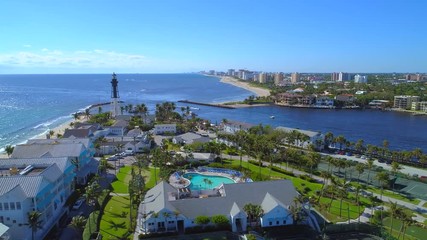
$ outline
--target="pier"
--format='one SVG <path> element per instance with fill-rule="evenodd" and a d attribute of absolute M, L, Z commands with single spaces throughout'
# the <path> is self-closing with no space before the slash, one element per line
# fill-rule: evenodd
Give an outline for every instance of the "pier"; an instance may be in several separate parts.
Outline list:
<path fill-rule="evenodd" d="M 229 109 L 235 109 L 235 107 L 219 104 L 213 104 L 198 102 L 186 100 L 180 100 L 177 102 L 184 103 L 197 105 L 206 106 L 215 107 Z"/>

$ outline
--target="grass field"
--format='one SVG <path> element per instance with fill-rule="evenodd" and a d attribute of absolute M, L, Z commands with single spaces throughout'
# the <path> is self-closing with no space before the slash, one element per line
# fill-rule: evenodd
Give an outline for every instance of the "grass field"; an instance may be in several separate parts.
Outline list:
<path fill-rule="evenodd" d="M 390 191 L 384 190 L 383 192 L 383 196 L 385 196 L 393 198 L 410 203 L 414 204 L 416 205 L 420 203 L 420 200 L 418 199 L 408 199 L 408 198 L 404 196 Z M 381 190 L 370 186 L 366 189 L 369 191 L 379 194 L 381 194 Z"/>
<path fill-rule="evenodd" d="M 406 232 L 405 239 L 411 240 L 415 240 L 426 239 L 427 233 L 427 229 L 422 228 L 417 226 L 409 226 Z M 393 230 L 392 235 L 396 237 L 396 239 L 398 235 L 401 227 L 402 222 L 398 219 L 394 219 L 393 222 Z M 387 231 L 390 231 L 391 223 L 391 219 L 392 218 L 388 217 L 383 220 L 383 221 L 385 228 L 386 226 Z"/>
<path fill-rule="evenodd" d="M 130 204 L 129 197 L 117 196 L 113 196 L 107 204 L 104 210 L 100 225 L 100 231 L 104 239 L 128 239 L 133 233 L 133 229 L 130 228 L 130 207 L 129 209 Z M 138 212 L 133 208 L 133 217 Z"/>

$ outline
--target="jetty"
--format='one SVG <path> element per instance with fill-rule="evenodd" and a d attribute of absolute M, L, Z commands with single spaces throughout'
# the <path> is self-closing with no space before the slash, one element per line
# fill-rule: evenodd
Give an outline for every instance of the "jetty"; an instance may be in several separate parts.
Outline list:
<path fill-rule="evenodd" d="M 184 103 L 197 105 L 206 106 L 215 107 L 229 109 L 235 109 L 235 107 L 225 105 L 221 104 L 214 104 L 198 102 L 186 100 L 180 100 L 177 102 Z"/>

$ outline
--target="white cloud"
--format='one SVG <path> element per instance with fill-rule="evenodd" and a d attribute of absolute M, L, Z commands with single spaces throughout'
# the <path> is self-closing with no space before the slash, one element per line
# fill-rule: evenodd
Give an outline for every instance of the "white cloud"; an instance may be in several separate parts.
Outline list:
<path fill-rule="evenodd" d="M 81 50 L 69 52 L 44 48 L 39 51 L 24 51 L 4 54 L 0 53 L 0 65 L 6 65 L 12 67 L 39 68 L 55 68 L 80 69 L 103 69 L 107 68 L 138 69 L 145 67 L 149 62 L 143 55 L 123 53 L 112 51 L 99 49 L 89 50 Z"/>
<path fill-rule="evenodd" d="M 22 46 L 25 48 L 31 48 L 33 46 L 29 44 L 26 44 Z"/>

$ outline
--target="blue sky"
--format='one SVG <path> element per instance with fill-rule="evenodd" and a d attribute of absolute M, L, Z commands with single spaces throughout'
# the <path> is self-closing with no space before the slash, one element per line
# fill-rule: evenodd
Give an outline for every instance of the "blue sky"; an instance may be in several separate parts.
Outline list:
<path fill-rule="evenodd" d="M 360 72 L 427 72 L 427 20 L 425 14 L 427 10 L 427 1 L 421 0 L 232 0 L 125 0 L 118 1 L 100 0 L 78 0 L 68 1 L 46 0 L 29 1 L 1 0 L 0 5 L 1 12 L 0 17 L 0 73 L 92 73 L 129 72 L 152 73 L 187 72 L 214 69 L 242 68 L 261 71 L 306 72 L 331 72 L 335 71 Z"/>

